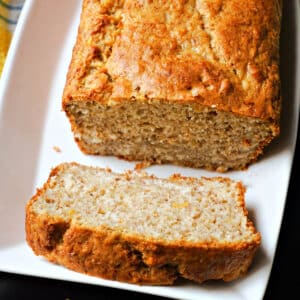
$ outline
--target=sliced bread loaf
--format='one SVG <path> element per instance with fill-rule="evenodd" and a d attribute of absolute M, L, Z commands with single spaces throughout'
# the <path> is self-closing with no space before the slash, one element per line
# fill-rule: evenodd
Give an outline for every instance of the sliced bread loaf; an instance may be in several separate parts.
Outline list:
<path fill-rule="evenodd" d="M 235 279 L 247 270 L 260 243 L 260 236 L 247 216 L 244 200 L 244 188 L 242 184 L 225 178 L 186 178 L 176 174 L 167 179 L 159 179 L 142 172 L 129 172 L 122 174 L 117 174 L 107 169 L 83 166 L 75 163 L 65 163 L 54 168 L 45 184 L 27 204 L 26 213 L 26 227 L 27 241 L 35 253 L 73 270 L 104 278 L 134 283 L 159 285 L 172 284 L 178 276 L 199 282 L 211 279 L 221 279 L 228 281 Z"/>
<path fill-rule="evenodd" d="M 158 163 L 169 163 L 225 171 L 232 169 L 244 169 L 261 155 L 268 144 L 279 134 L 280 128 L 281 101 L 279 67 L 279 45 L 282 5 L 282 0 L 200 0 L 196 1 L 162 0 L 147 1 L 143 0 L 84 0 L 82 7 L 81 19 L 64 90 L 62 104 L 71 125 L 75 140 L 82 151 L 89 154 L 112 155 L 128 159 Z"/>

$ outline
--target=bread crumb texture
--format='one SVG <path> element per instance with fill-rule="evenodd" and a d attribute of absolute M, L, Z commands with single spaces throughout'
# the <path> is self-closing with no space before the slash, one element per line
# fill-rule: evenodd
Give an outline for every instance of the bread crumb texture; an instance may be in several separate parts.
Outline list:
<path fill-rule="evenodd" d="M 62 152 L 61 148 L 57 146 L 53 146 L 53 148 L 52 148 L 55 152 L 60 153 Z"/>
<path fill-rule="evenodd" d="M 63 164 L 53 170 L 47 182 L 27 204 L 26 217 L 26 225 L 27 241 L 37 255 L 42 255 L 52 261 L 81 272 L 110 279 L 145 284 L 172 284 L 177 277 L 183 277 L 199 282 L 211 279 L 233 280 L 246 271 L 251 263 L 254 254 L 260 243 L 260 236 L 247 216 L 244 200 L 244 188 L 241 183 L 222 178 L 184 178 L 178 175 L 173 176 L 168 179 L 160 179 L 141 172 L 132 172 L 117 174 L 105 169 L 87 167 L 76 164 Z"/>

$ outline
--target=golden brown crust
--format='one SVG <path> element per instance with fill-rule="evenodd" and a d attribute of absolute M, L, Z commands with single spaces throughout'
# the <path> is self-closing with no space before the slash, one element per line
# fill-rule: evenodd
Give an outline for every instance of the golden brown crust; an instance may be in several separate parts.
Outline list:
<path fill-rule="evenodd" d="M 43 216 L 37 216 L 28 209 L 26 220 L 27 241 L 37 255 L 42 255 L 52 262 L 57 263 L 76 271 L 108 279 L 142 284 L 163 285 L 173 284 L 179 276 L 198 282 L 214 279 L 221 279 L 228 281 L 236 279 L 247 270 L 252 261 L 257 245 L 249 245 L 240 249 L 229 248 L 225 249 L 219 248 L 214 249 L 209 246 L 195 247 L 187 247 L 179 245 L 156 244 L 150 241 L 143 241 L 108 231 L 97 231 L 82 227 L 76 227 L 62 220 Z"/>
<path fill-rule="evenodd" d="M 44 214 L 36 214 L 32 207 L 34 203 L 50 185 L 50 179 L 68 165 L 62 164 L 53 169 L 48 180 L 45 184 L 28 203 L 26 209 L 26 240 L 36 254 L 46 257 L 49 261 L 57 263 L 76 271 L 109 279 L 141 284 L 164 285 L 173 284 L 178 277 L 183 277 L 197 282 L 201 282 L 212 279 L 222 279 L 226 281 L 234 280 L 246 272 L 260 243 L 260 234 L 256 232 L 253 225 L 249 220 L 248 227 L 254 232 L 254 238 L 250 241 L 235 243 L 219 243 L 215 241 L 207 243 L 195 243 L 183 241 L 173 242 L 151 239 L 143 239 L 137 236 L 126 234 L 107 228 L 92 228 L 77 224 L 71 220 L 66 220 Z M 244 209 L 245 216 L 247 214 L 244 201 L 244 186 L 238 182 L 240 206 Z M 188 181 L 194 184 L 198 179 L 185 177 L 175 174 L 168 180 L 175 181 Z M 219 177 L 215 180 L 226 182 L 227 178 Z M 126 172 L 128 181 L 132 175 L 132 172 Z M 145 172 L 141 175 L 150 178 Z"/>
<path fill-rule="evenodd" d="M 73 52 L 73 56 L 64 93 L 63 105 L 74 99 L 83 101 L 92 100 L 107 103 L 133 97 L 142 101 L 155 98 L 171 102 L 176 101 L 196 103 L 200 105 L 213 106 L 220 110 L 248 116 L 274 120 L 277 124 L 280 110 L 280 92 L 278 62 L 281 7 L 281 2 L 277 0 L 256 0 L 242 1 L 238 0 L 198 1 L 137 1 L 133 0 L 121 1 L 110 1 L 84 0 L 83 9 L 77 42 Z"/>
<path fill-rule="evenodd" d="M 66 221 L 45 216 L 37 216 L 28 209 L 26 220 L 27 241 L 37 255 L 42 255 L 52 262 L 57 263 L 76 271 L 109 279 L 142 284 L 165 285 L 172 284 L 179 276 L 199 282 L 214 279 L 221 279 L 228 281 L 236 279 L 247 270 L 252 261 L 257 245 L 253 244 L 245 247 L 234 249 L 234 247 L 222 248 L 212 248 L 206 245 L 199 247 L 188 247 L 180 245 L 172 245 L 156 243 L 149 241 L 142 241 L 136 238 L 123 236 L 117 233 L 73 226 Z"/>

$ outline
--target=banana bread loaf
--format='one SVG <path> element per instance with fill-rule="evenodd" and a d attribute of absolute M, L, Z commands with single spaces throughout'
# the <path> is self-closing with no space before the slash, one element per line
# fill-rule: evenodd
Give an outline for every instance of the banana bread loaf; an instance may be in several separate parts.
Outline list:
<path fill-rule="evenodd" d="M 131 160 L 138 160 L 156 163 L 170 163 L 225 171 L 229 169 L 242 169 L 257 159 L 265 147 L 279 132 L 280 99 L 279 60 L 279 41 L 281 10 L 281 0 L 164 0 L 116 0 L 84 0 L 77 40 L 70 65 L 63 97 L 63 107 L 70 121 L 76 142 L 84 153 L 119 156 Z"/>
<path fill-rule="evenodd" d="M 195 179 L 175 175 L 167 179 L 161 179 L 138 172 L 133 173 L 117 174 L 108 170 L 70 163 L 60 165 L 53 169 L 48 180 L 44 185 L 28 203 L 26 210 L 26 233 L 28 243 L 35 253 L 73 270 L 109 279 L 141 284 L 164 285 L 172 284 L 178 276 L 198 282 L 213 279 L 233 280 L 246 272 L 260 243 L 260 236 L 247 216 L 244 200 L 244 188 L 241 183 L 220 177 Z"/>

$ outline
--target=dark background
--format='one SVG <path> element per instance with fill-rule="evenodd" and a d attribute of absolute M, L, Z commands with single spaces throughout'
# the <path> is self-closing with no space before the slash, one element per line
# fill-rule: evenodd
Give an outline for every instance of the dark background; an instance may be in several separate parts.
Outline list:
<path fill-rule="evenodd" d="M 298 133 L 296 149 L 284 215 L 274 262 L 270 278 L 265 295 L 264 299 L 286 299 L 284 298 L 300 299 L 299 291 L 300 283 L 300 278 L 299 274 L 300 268 L 299 258 L 300 254 L 300 201 L 299 197 L 300 193 L 300 134 Z M 25 299 L 41 299 L 45 300 L 52 299 L 68 299 L 72 300 L 91 299 L 118 299 L 122 298 L 129 299 L 166 299 L 160 297 L 121 290 L 90 285 L 43 279 L 0 272 L 0 300 Z M 281 50 L 281 72 L 283 80 L 282 85 L 283 98 L 285 102 L 293 99 L 295 87 L 299 83 L 295 82 L 296 62 L 296 51 L 300 51 L 300 49 L 296 49 L 295 23 L 295 19 L 291 18 L 294 14 L 292 13 L 295 8 L 296 1 L 290 0 L 285 0 L 284 5 L 282 27 Z"/>

